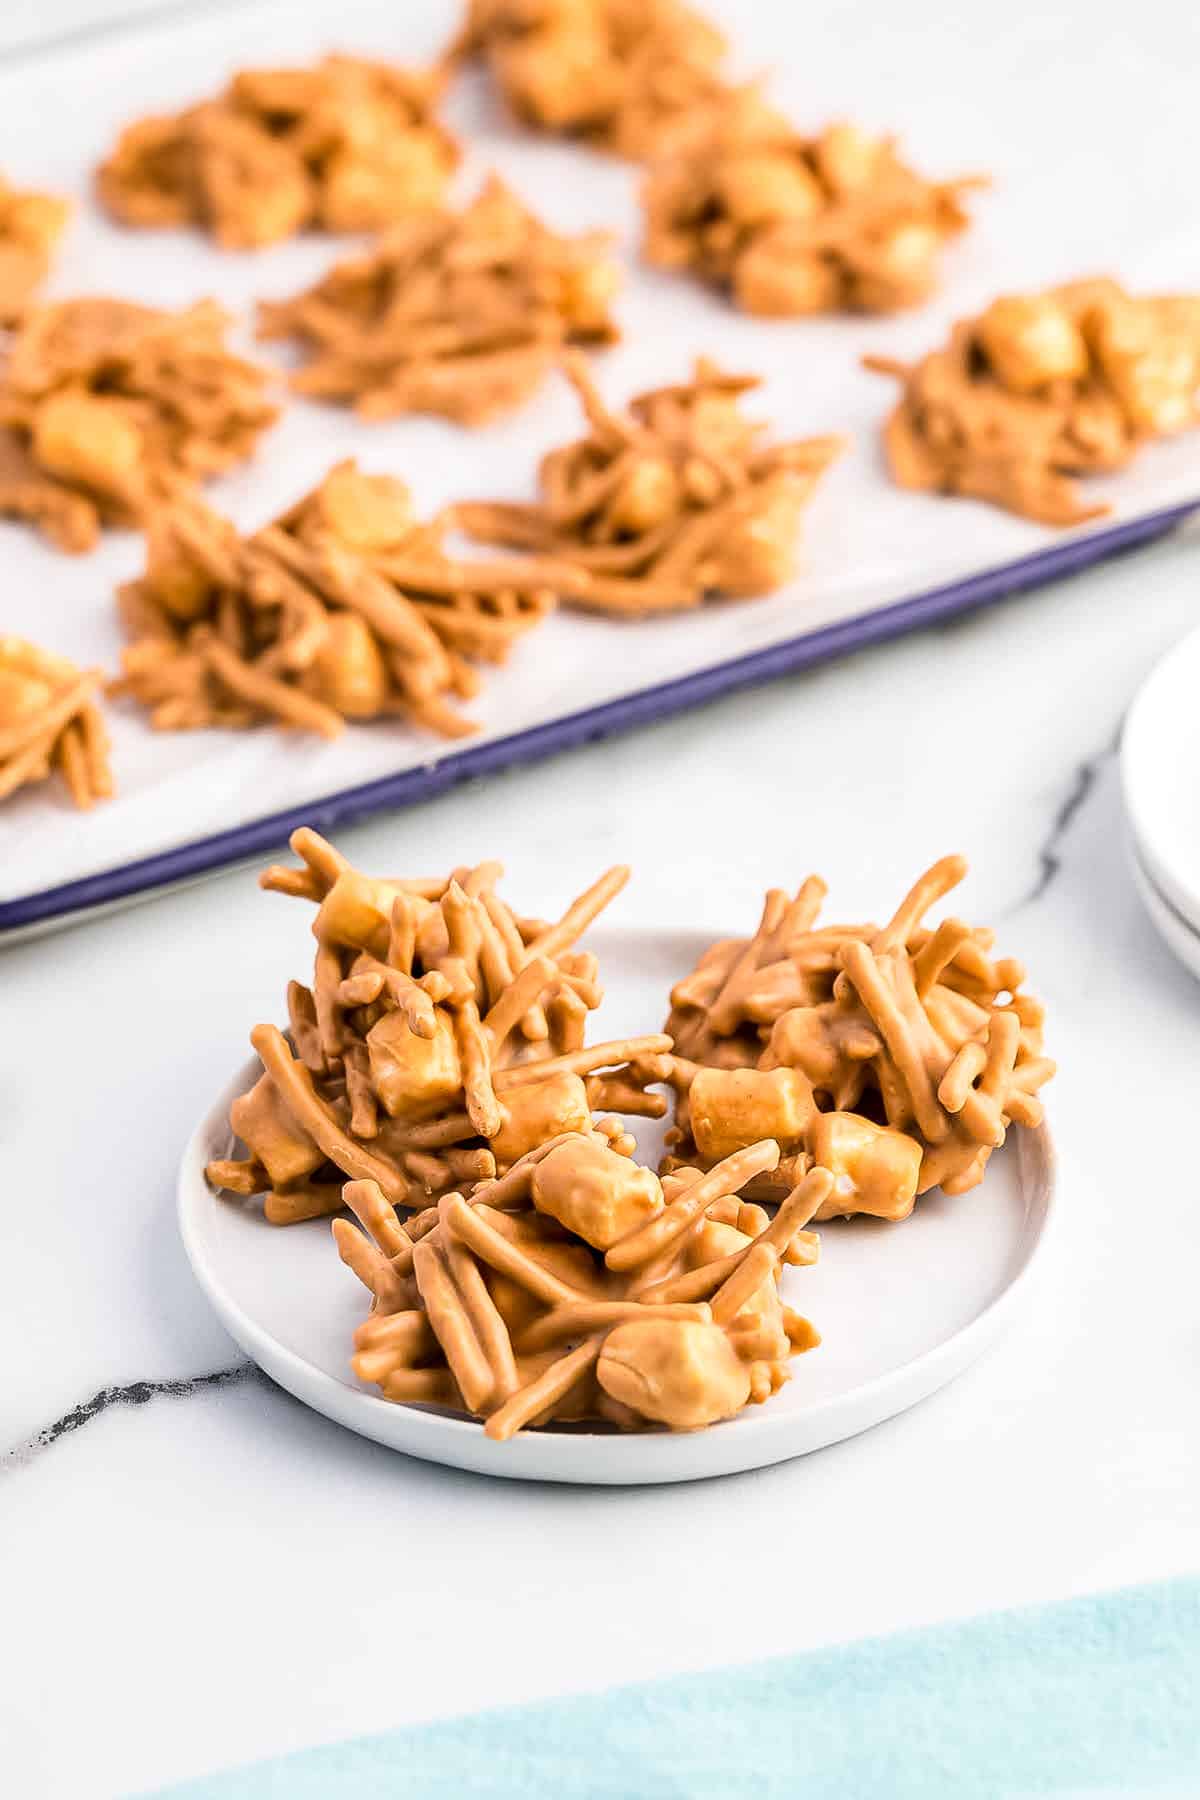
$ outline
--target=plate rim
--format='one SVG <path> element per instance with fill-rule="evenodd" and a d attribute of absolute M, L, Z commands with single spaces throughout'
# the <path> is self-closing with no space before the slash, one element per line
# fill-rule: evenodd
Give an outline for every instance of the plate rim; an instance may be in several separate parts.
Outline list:
<path fill-rule="evenodd" d="M 1135 887 L 1150 919 L 1164 944 L 1195 979 L 1200 980 L 1200 933 L 1160 889 L 1146 866 L 1135 838 L 1131 834 L 1127 840 L 1127 855 Z"/>
<path fill-rule="evenodd" d="M 1141 683 L 1127 709 L 1121 731 L 1119 762 L 1121 796 L 1135 854 L 1142 876 L 1151 883 L 1160 902 L 1165 902 L 1191 931 L 1200 933 L 1200 890 L 1194 893 L 1175 875 L 1170 854 L 1165 849 L 1140 805 L 1140 794 L 1148 778 L 1142 773 L 1146 758 L 1145 741 L 1149 720 L 1161 720 L 1162 710 L 1156 703 L 1159 689 L 1177 667 L 1200 660 L 1200 627 L 1195 627 L 1178 640 L 1160 657 Z"/>
<path fill-rule="evenodd" d="M 251 1361 L 302 1404 L 356 1433 L 400 1453 L 459 1469 L 511 1479 L 601 1486 L 666 1484 L 758 1469 L 841 1442 L 909 1409 L 957 1377 L 996 1341 L 1031 1288 L 1056 1216 L 1056 1152 L 1047 1125 L 1016 1133 L 1017 1168 L 1030 1197 L 1018 1265 L 985 1307 L 944 1341 L 870 1380 L 799 1411 L 773 1414 L 768 1406 L 740 1418 L 737 1432 L 655 1433 L 621 1435 L 529 1433 L 497 1446 L 477 1423 L 423 1408 L 393 1403 L 339 1379 L 279 1341 L 228 1293 L 214 1271 L 202 1237 L 200 1206 L 220 1204 L 202 1174 L 218 1130 L 228 1134 L 228 1106 L 259 1074 L 258 1060 L 251 1057 L 236 1071 L 190 1134 L 179 1168 L 175 1210 L 184 1250 L 196 1280 L 226 1330 Z M 592 1468 L 589 1447 L 604 1443 L 605 1461 Z"/>

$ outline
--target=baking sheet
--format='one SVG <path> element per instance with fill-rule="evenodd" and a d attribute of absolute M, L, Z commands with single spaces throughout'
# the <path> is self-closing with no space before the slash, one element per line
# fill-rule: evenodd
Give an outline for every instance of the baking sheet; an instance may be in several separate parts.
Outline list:
<path fill-rule="evenodd" d="M 627 264 L 622 344 L 596 360 L 598 379 L 611 399 L 683 373 L 698 351 L 765 378 L 756 407 L 780 435 L 848 431 L 854 445 L 822 485 L 808 514 L 802 574 L 776 596 L 658 621 L 620 624 L 563 612 L 528 637 L 471 706 L 482 730 L 464 749 L 395 722 L 351 729 L 334 746 L 272 732 L 154 735 L 134 708 L 112 708 L 117 800 L 81 817 L 49 786 L 19 794 L 0 818 L 0 929 L 19 927 L 199 873 L 279 841 L 298 814 L 325 823 L 422 798 L 453 781 L 644 719 L 1031 584 L 1156 530 L 1200 497 L 1200 457 L 1194 437 L 1151 448 L 1122 478 L 1090 485 L 1114 500 L 1114 516 L 1098 528 L 1058 534 L 979 505 L 904 494 L 887 483 L 877 441 L 892 386 L 858 367 L 864 350 L 915 356 L 996 291 L 1109 269 L 1139 287 L 1200 286 L 1200 232 L 1188 224 L 1185 184 L 1192 156 L 1188 75 L 1169 33 L 1146 26 L 1144 43 L 1094 39 L 1088 84 L 1073 94 L 1066 128 L 1060 71 L 1037 54 L 1036 23 L 978 14 L 990 82 L 971 104 L 955 73 L 940 8 L 929 3 L 873 23 L 870 57 L 837 16 L 718 0 L 708 10 L 728 23 L 744 70 L 775 64 L 775 94 L 804 125 L 851 114 L 866 126 L 897 127 L 914 161 L 933 174 L 990 169 L 998 185 L 976 203 L 978 226 L 948 253 L 945 292 L 921 313 L 883 320 L 750 321 L 694 285 L 638 267 L 637 170 L 509 127 L 479 79 L 460 82 L 446 115 L 467 141 L 460 196 L 495 167 L 556 226 L 612 228 Z M 0 165 L 12 177 L 77 193 L 81 207 L 51 291 L 111 292 L 174 306 L 213 293 L 247 321 L 256 298 L 291 294 L 353 245 L 316 237 L 248 255 L 219 254 L 196 234 L 121 232 L 86 203 L 89 171 L 127 118 L 189 102 L 245 63 L 299 60 L 334 47 L 421 61 L 451 34 L 458 8 L 441 0 L 408 0 L 403 9 L 347 0 L 342 4 L 268 4 L 167 19 L 0 67 Z M 521 413 L 478 432 L 418 418 L 365 427 L 341 410 L 292 402 L 253 466 L 211 487 L 211 499 L 246 528 L 269 518 L 347 454 L 408 479 L 423 512 L 454 498 L 529 495 L 539 455 L 580 428 L 572 394 L 556 379 Z M 121 641 L 111 595 L 142 563 L 138 538 L 113 534 L 90 558 L 63 558 L 18 527 L 0 525 L 0 622 L 82 662 L 115 666 Z M 1114 137 L 1110 103 L 1120 88 L 1122 133 Z M 262 358 L 283 368 L 287 353 L 266 345 Z"/>

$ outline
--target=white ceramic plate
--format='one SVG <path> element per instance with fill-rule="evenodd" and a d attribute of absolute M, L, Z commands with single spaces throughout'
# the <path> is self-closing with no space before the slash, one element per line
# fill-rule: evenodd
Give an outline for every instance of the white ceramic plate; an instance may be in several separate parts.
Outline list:
<path fill-rule="evenodd" d="M 812 1270 L 784 1270 L 786 1299 L 817 1324 L 822 1347 L 793 1361 L 793 1380 L 769 1402 L 704 1432 L 619 1435 L 560 1428 L 527 1433 L 497 1444 L 475 1423 L 427 1409 L 388 1403 L 356 1380 L 348 1365 L 352 1332 L 366 1312 L 363 1290 L 334 1253 L 327 1219 L 282 1229 L 266 1226 L 254 1204 L 212 1194 L 203 1179 L 205 1161 L 230 1153 L 229 1104 L 258 1071 L 248 1063 L 221 1094 L 187 1146 L 180 1175 L 179 1208 L 184 1245 L 198 1279 L 229 1332 L 270 1377 L 307 1404 L 356 1432 L 426 1460 L 511 1478 L 605 1484 L 670 1482 L 737 1472 L 775 1463 L 844 1439 L 899 1413 L 954 1378 L 997 1339 L 1015 1313 L 1049 1220 L 1053 1194 L 1053 1155 L 1046 1129 L 1015 1133 L 1016 1143 L 994 1156 L 981 1188 L 956 1200 L 932 1193 L 903 1226 L 865 1219 L 822 1227 L 822 1261 Z M 664 1014 L 667 991 L 712 939 L 706 934 L 640 930 L 589 934 L 606 979 L 606 997 L 591 1034 L 595 1040 L 653 1028 Z M 640 1149 L 648 1162 L 659 1155 L 661 1127 L 640 1133 Z"/>
<path fill-rule="evenodd" d="M 1157 889 L 1143 865 L 1136 844 L 1130 843 L 1129 859 L 1139 896 L 1163 940 L 1181 963 L 1200 980 L 1200 932 L 1194 931 L 1189 923 Z"/>
<path fill-rule="evenodd" d="M 1154 669 L 1131 704 L 1122 733 L 1121 770 L 1125 806 L 1144 874 L 1190 927 L 1200 932 L 1200 704 L 1200 631 L 1195 631 L 1178 643 Z"/>

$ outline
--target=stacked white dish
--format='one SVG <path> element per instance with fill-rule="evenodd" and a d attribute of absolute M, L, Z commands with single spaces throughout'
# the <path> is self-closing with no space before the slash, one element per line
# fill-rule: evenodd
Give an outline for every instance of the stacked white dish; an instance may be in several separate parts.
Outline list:
<path fill-rule="evenodd" d="M 1126 719 L 1121 745 L 1121 773 L 1134 881 L 1151 918 L 1173 953 L 1200 979 L 1200 634 L 1197 630 L 1180 642 L 1156 667 L 1135 698 Z"/>

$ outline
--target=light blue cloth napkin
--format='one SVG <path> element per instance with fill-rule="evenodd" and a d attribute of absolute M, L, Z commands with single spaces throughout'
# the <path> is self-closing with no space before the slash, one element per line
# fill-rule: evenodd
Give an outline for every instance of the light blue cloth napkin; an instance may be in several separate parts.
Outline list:
<path fill-rule="evenodd" d="M 171 1788 L 171 1800 L 372 1800 L 376 1797 L 519 1797 L 523 1800 L 736 1800 L 1030 1800 L 1200 1796 L 1200 1580 L 1188 1579 L 958 1623 L 750 1665 L 614 1689 L 600 1695 L 512 1707 L 319 1748 Z"/>

